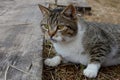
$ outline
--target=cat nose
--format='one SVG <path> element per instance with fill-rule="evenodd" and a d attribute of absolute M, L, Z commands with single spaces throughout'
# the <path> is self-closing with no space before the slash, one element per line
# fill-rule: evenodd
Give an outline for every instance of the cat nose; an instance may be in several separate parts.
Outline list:
<path fill-rule="evenodd" d="M 53 39 L 54 34 L 52 32 L 51 34 L 49 33 L 50 40 L 51 39 Z"/>
<path fill-rule="evenodd" d="M 51 36 L 50 39 L 51 40 L 53 41 L 54 40 Z"/>
<path fill-rule="evenodd" d="M 50 40 L 54 42 L 58 42 L 52 37 L 50 37 Z"/>
<path fill-rule="evenodd" d="M 53 35 L 48 35 L 50 36 L 50 40 L 52 40 L 53 39 Z"/>
<path fill-rule="evenodd" d="M 50 36 L 50 40 L 54 39 L 53 38 L 53 36 Z"/>
<path fill-rule="evenodd" d="M 55 34 L 55 31 L 51 31 L 51 33 L 49 30 L 49 35 L 51 39 Z"/>
<path fill-rule="evenodd" d="M 54 41 L 53 37 L 51 36 L 50 35 L 50 40 L 53 41 Z"/>

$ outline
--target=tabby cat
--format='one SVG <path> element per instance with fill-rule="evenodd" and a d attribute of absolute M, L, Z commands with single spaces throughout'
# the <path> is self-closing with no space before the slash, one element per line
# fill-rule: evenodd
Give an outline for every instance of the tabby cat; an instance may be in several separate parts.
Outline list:
<path fill-rule="evenodd" d="M 87 66 L 84 70 L 83 73 L 86 77 L 93 78 L 95 78 L 96 77 L 101 66 L 108 66 L 120 64 L 120 27 L 113 27 L 111 26 L 107 27 L 99 26 L 101 27 L 92 26 L 88 25 L 77 13 L 76 8 L 71 4 L 62 10 L 56 10 L 58 9 L 51 10 L 41 5 L 39 5 L 39 7 L 43 15 L 43 20 L 42 18 L 41 25 L 42 29 L 46 32 L 49 37 L 50 41 L 52 42 L 55 49 L 57 53 L 53 58 L 48 58 L 44 61 L 46 65 L 51 66 L 56 66 L 60 64 L 62 60 L 63 61 L 68 62 L 80 63 Z"/>

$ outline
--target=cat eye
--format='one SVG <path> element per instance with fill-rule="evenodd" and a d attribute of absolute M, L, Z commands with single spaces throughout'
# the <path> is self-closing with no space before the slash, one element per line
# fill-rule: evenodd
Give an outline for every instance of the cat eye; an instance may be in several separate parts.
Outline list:
<path fill-rule="evenodd" d="M 62 25 L 58 25 L 60 26 L 57 26 L 57 29 L 60 31 L 64 30 L 65 28 L 66 30 L 66 27 Z"/>
<path fill-rule="evenodd" d="M 49 28 L 49 25 L 45 24 L 41 24 L 41 27 L 46 30 L 50 29 Z"/>

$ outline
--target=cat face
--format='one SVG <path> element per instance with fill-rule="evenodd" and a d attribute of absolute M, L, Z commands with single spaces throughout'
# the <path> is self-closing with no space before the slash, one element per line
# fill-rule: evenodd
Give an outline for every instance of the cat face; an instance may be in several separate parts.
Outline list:
<path fill-rule="evenodd" d="M 41 22 L 41 26 L 43 30 L 48 36 L 51 41 L 56 43 L 57 42 L 68 42 L 74 39 L 77 33 L 77 22 L 76 15 L 76 11 L 74 7 L 75 6 L 70 5 L 65 8 L 66 9 L 60 10 L 55 9 L 57 10 L 50 10 L 47 8 L 43 6 L 39 5 L 39 7 L 43 15 L 43 18 Z"/>

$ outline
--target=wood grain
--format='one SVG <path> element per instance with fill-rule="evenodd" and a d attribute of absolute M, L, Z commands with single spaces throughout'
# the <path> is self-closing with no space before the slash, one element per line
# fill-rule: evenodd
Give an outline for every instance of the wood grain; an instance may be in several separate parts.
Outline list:
<path fill-rule="evenodd" d="M 77 10 L 83 14 L 90 14 L 91 10 L 92 10 L 90 5 L 88 4 L 86 0 L 46 0 L 45 2 L 51 6 L 49 7 L 53 9 L 56 8 L 56 4 L 57 6 L 57 8 L 61 7 L 60 8 L 62 7 L 63 8 L 69 5 L 69 4 L 73 4 L 76 8 Z M 58 3 L 56 3 L 56 2 L 57 2 Z"/>
<path fill-rule="evenodd" d="M 42 2 L 35 0 L 0 0 L 0 80 L 41 80 L 42 68 L 42 51 L 43 35 L 40 28 L 39 24 L 42 17 L 42 16 L 37 5 L 37 4 Z"/>

